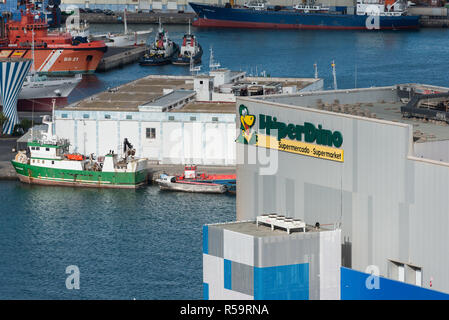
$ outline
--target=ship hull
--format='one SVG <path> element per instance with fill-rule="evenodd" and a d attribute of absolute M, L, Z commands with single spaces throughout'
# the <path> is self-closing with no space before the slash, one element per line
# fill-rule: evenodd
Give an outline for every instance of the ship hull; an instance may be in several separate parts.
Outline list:
<path fill-rule="evenodd" d="M 139 64 L 142 66 L 155 66 L 168 64 L 172 63 L 173 57 L 174 57 L 178 54 L 179 50 L 179 46 L 176 44 L 174 44 L 174 49 L 171 55 L 164 57 L 157 56 L 143 57 L 139 60 Z"/>
<path fill-rule="evenodd" d="M 109 172 L 93 171 L 71 170 L 42 167 L 11 161 L 21 182 L 29 184 L 60 186 L 83 187 L 108 188 L 126 188 L 131 189 L 140 187 L 148 183 L 148 170 L 143 170 L 132 172 Z"/>
<path fill-rule="evenodd" d="M 77 48 L 73 48 L 73 46 L 66 48 L 62 47 L 54 48 L 36 48 L 34 51 L 34 67 L 37 73 L 48 75 L 62 75 L 73 74 L 94 73 L 104 54 L 108 47 L 87 47 L 80 44 Z M 0 58 L 19 57 L 33 59 L 33 54 L 31 48 L 22 49 L 4 48 L 0 48 Z"/>
<path fill-rule="evenodd" d="M 184 56 L 175 55 L 172 61 L 172 64 L 177 65 L 190 65 L 190 57 Z M 203 52 L 203 51 L 200 45 L 200 49 L 198 53 L 194 56 L 193 57 L 193 62 L 194 64 L 198 64 L 201 63 L 201 60 Z"/>
<path fill-rule="evenodd" d="M 193 26 L 200 27 L 244 28 L 265 29 L 306 29 L 361 30 L 367 30 L 371 22 L 370 17 L 366 16 L 345 14 L 317 13 L 303 13 L 291 11 L 283 11 L 255 10 L 240 8 L 227 8 L 223 7 L 190 3 L 191 6 L 198 15 L 198 19 L 193 22 Z M 374 29 L 386 30 L 419 29 L 419 16 L 380 16 L 379 23 Z"/>
<path fill-rule="evenodd" d="M 50 98 L 52 97 L 44 98 L 22 99 L 18 98 L 17 105 L 17 110 L 20 112 L 52 112 L 53 99 L 56 99 L 55 104 L 59 107 L 63 107 L 68 105 L 68 97 L 58 97 Z"/>
<path fill-rule="evenodd" d="M 170 182 L 160 179 L 156 179 L 156 183 L 157 182 L 161 190 L 174 191 L 188 192 L 195 193 L 217 193 L 221 194 L 226 192 L 226 187 L 221 184 L 190 182 Z"/>

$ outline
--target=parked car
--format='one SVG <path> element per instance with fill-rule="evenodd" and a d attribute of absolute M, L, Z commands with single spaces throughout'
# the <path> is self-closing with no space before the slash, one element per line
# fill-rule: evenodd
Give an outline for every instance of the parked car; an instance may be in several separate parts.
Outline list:
<path fill-rule="evenodd" d="M 93 13 L 99 14 L 103 14 L 103 10 L 99 9 L 95 9 L 94 8 Z"/>
<path fill-rule="evenodd" d="M 86 8 L 85 11 L 87 13 L 93 13 L 93 10 L 89 8 Z"/>
<path fill-rule="evenodd" d="M 103 13 L 106 15 L 114 15 L 114 12 L 113 11 L 109 9 L 105 9 L 104 11 L 103 9 Z"/>
<path fill-rule="evenodd" d="M 79 13 L 86 13 L 86 9 L 82 8 L 79 8 Z"/>

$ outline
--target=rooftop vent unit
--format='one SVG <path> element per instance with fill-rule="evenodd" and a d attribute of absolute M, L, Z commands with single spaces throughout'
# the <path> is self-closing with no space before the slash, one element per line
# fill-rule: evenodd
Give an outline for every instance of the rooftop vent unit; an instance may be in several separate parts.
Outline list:
<path fill-rule="evenodd" d="M 306 232 L 306 226 L 305 222 L 299 219 L 295 219 L 290 217 L 286 217 L 282 215 L 272 214 L 265 214 L 256 217 L 256 222 L 257 228 L 260 224 L 265 225 L 269 225 L 273 231 L 275 227 L 286 230 L 288 234 L 295 230 Z"/>

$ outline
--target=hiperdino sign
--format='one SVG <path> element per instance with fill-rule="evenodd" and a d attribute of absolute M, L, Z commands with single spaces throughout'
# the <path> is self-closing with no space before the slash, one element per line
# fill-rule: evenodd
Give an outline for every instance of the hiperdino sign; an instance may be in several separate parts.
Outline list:
<path fill-rule="evenodd" d="M 255 132 L 251 132 L 256 120 L 256 115 L 250 115 L 246 106 L 240 104 L 239 113 L 240 113 L 241 133 L 237 139 L 237 142 L 256 145 L 262 147 L 324 159 L 342 162 L 344 161 L 344 151 L 340 148 L 343 143 L 343 135 L 338 131 L 334 131 L 323 129 L 322 124 L 316 125 L 305 121 L 302 125 L 278 121 L 276 117 L 259 114 L 259 129 L 265 131 L 265 135 Z"/>

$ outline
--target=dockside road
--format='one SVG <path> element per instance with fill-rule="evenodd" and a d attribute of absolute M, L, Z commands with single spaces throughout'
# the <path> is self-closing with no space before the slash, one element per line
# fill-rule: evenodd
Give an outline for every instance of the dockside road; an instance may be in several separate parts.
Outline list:
<path fill-rule="evenodd" d="M 183 13 L 175 12 L 140 12 L 142 13 L 134 12 L 127 12 L 126 19 L 128 24 L 158 24 L 160 19 L 163 24 L 186 24 L 191 21 L 196 17 L 196 14 L 191 12 Z M 117 12 L 113 15 L 107 15 L 99 13 L 81 13 L 79 18 L 83 21 L 84 20 L 91 24 L 106 24 L 123 23 L 123 12 Z"/>
<path fill-rule="evenodd" d="M 10 161 L 14 158 L 15 152 L 11 151 L 16 147 L 17 136 L 13 138 L 0 138 L 0 180 L 13 180 L 18 179 L 15 173 L 15 171 Z"/>

